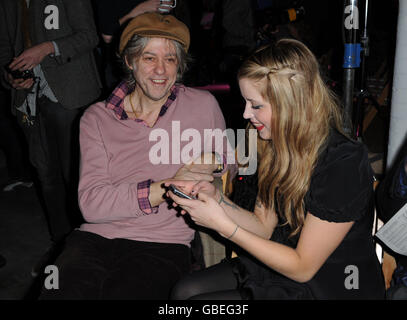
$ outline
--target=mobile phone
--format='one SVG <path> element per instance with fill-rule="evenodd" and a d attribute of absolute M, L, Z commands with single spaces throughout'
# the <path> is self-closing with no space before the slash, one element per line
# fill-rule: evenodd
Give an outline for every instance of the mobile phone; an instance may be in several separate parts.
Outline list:
<path fill-rule="evenodd" d="M 31 70 L 26 70 L 22 71 L 16 70 L 11 70 L 7 65 L 5 68 L 8 73 L 14 78 L 12 79 L 25 79 L 23 80 L 31 79 L 35 77 L 33 71 Z"/>
<path fill-rule="evenodd" d="M 174 193 L 176 195 L 182 198 L 193 200 L 195 200 L 198 198 L 194 197 L 196 196 L 188 195 L 178 189 L 175 185 L 171 184 L 169 187 L 170 191 Z"/>

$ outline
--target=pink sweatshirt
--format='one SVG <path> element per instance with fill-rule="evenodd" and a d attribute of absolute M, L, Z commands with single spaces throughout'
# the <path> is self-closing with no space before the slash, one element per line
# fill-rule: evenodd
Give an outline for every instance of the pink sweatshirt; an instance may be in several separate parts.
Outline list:
<path fill-rule="evenodd" d="M 139 207 L 137 193 L 137 183 L 150 179 L 157 181 L 172 177 L 183 164 L 181 158 L 178 164 L 176 154 L 193 139 L 186 134 L 195 130 L 189 130 L 182 136 L 186 129 L 196 129 L 200 134 L 202 148 L 204 141 L 204 129 L 225 129 L 224 118 L 215 98 L 208 92 L 181 86 L 176 99 L 170 106 L 165 114 L 159 118 L 152 129 L 142 123 L 130 119 L 119 120 L 112 109 L 107 108 L 105 102 L 96 103 L 88 108 L 81 119 L 80 128 L 80 138 L 81 158 L 79 192 L 79 202 L 82 213 L 87 222 L 81 226 L 80 230 L 95 233 L 109 239 L 120 238 L 150 242 L 175 243 L 190 245 L 194 232 L 186 223 L 183 216 L 177 215 L 176 210 L 168 208 L 168 203 L 164 202 L 159 206 L 158 213 L 145 214 Z M 148 156 L 154 154 L 169 159 L 170 164 L 152 164 L 150 158 L 157 162 L 157 157 Z M 171 133 L 179 124 L 181 137 Z M 220 154 L 225 154 L 226 146 L 217 150 Z M 155 140 L 149 139 L 153 130 L 153 135 Z M 174 154 L 176 161 L 171 161 Z M 167 132 L 169 139 L 164 138 Z M 157 152 L 159 148 L 163 153 Z"/>

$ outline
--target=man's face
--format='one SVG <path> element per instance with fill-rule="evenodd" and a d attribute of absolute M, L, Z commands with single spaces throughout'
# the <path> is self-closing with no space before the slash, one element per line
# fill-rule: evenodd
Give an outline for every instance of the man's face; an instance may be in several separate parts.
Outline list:
<path fill-rule="evenodd" d="M 146 97 L 154 101 L 158 101 L 166 99 L 169 95 L 171 87 L 174 85 L 177 76 L 178 64 L 175 47 L 170 40 L 162 38 L 152 38 L 147 44 L 140 57 L 133 60 L 131 67 L 137 84 L 137 89 L 141 90 Z"/>

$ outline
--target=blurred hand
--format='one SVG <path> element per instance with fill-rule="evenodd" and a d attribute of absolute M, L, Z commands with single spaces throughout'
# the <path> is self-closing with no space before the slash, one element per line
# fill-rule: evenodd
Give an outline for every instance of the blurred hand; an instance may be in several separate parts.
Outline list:
<path fill-rule="evenodd" d="M 194 184 L 191 190 L 191 194 L 194 195 L 198 194 L 202 192 L 213 198 L 214 198 L 218 201 L 220 198 L 220 191 L 211 183 L 207 181 L 199 181 L 198 183 Z"/>
<path fill-rule="evenodd" d="M 153 12 L 157 11 L 159 6 L 160 6 L 160 0 L 148 0 L 141 3 L 135 7 L 128 13 L 128 17 L 131 18 L 133 18 L 143 13 L 148 12 Z"/>
<path fill-rule="evenodd" d="M 21 90 L 28 89 L 32 87 L 34 83 L 34 79 L 25 79 L 27 80 L 21 79 L 14 79 L 9 73 L 5 72 L 5 77 L 7 81 L 13 88 L 17 90 Z"/>
<path fill-rule="evenodd" d="M 102 38 L 104 42 L 108 44 L 112 42 L 113 37 L 112 35 L 108 35 L 102 34 Z"/>
<path fill-rule="evenodd" d="M 189 164 L 190 166 L 190 170 L 193 172 L 197 172 L 209 174 L 213 174 L 213 172 L 217 169 L 218 165 L 216 163 L 215 155 L 211 152 L 207 152 L 203 153 L 195 159 Z"/>
<path fill-rule="evenodd" d="M 164 185 L 168 188 L 170 184 L 176 185 L 175 186 L 184 192 L 188 194 L 190 194 L 196 196 L 198 193 L 203 192 L 212 197 L 216 199 L 220 199 L 220 191 L 216 189 L 214 185 L 208 181 L 185 180 L 180 180 L 170 179 L 165 181 Z"/>
<path fill-rule="evenodd" d="M 19 70 L 21 71 L 33 69 L 36 66 L 41 63 L 44 58 L 48 55 L 54 52 L 54 48 L 51 42 L 44 42 L 25 50 L 24 52 L 14 59 L 12 63 L 8 66 L 12 70 Z"/>
<path fill-rule="evenodd" d="M 172 184 L 182 191 L 187 194 L 192 194 L 192 191 L 195 185 L 200 182 L 193 180 L 181 180 L 169 179 L 164 182 L 164 184 L 167 188 L 168 187 Z"/>
<path fill-rule="evenodd" d="M 195 182 L 193 183 L 196 183 L 201 180 L 208 181 L 213 181 L 214 179 L 212 175 L 212 174 L 204 172 L 197 171 L 193 171 L 192 169 L 196 169 L 193 164 L 187 164 L 185 165 L 179 169 L 172 179 L 165 181 L 176 180 L 180 180 L 178 181 L 187 180 L 191 180 Z M 191 189 L 190 190 L 186 190 L 189 194 L 191 190 L 192 192 L 192 184 L 188 185 Z"/>

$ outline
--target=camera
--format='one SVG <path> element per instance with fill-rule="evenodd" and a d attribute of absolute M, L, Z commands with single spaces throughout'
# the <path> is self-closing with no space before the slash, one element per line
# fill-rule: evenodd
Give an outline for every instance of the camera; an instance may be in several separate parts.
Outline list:
<path fill-rule="evenodd" d="M 15 79 L 22 79 L 26 80 L 27 79 L 31 79 L 35 77 L 34 72 L 31 70 L 26 70 L 22 71 L 18 70 L 11 70 L 7 65 L 5 68 L 8 73 Z"/>

